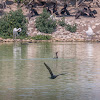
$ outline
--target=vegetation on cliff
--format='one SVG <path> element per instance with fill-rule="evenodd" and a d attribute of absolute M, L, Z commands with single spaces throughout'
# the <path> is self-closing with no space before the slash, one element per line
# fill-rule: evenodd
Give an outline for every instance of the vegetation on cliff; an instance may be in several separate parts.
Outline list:
<path fill-rule="evenodd" d="M 67 24 L 65 28 L 66 30 L 72 32 L 72 33 L 76 32 L 77 28 L 77 25 L 76 24 L 70 25 L 71 24 Z"/>
<path fill-rule="evenodd" d="M 23 14 L 21 9 L 17 10 L 15 12 L 13 11 L 11 11 L 7 14 L 6 14 L 3 16 L 2 17 L 0 20 L 0 35 L 3 36 L 8 37 L 12 37 L 13 35 L 13 28 L 20 28 L 23 30 L 20 32 L 20 36 L 22 36 L 26 35 L 27 28 L 26 25 L 26 21 L 27 23 L 25 16 Z"/>
<path fill-rule="evenodd" d="M 37 16 L 36 23 L 36 28 L 41 32 L 48 33 L 52 33 L 56 28 L 56 20 L 52 20 L 54 19 L 50 18 L 50 14 L 48 13 L 46 9 L 44 9 L 42 14 L 38 17 Z"/>
<path fill-rule="evenodd" d="M 37 35 L 32 38 L 35 40 L 51 40 L 52 37 L 49 35 Z"/>
<path fill-rule="evenodd" d="M 14 6 L 16 6 L 15 2 L 18 3 L 18 7 L 17 5 L 16 9 L 22 8 L 24 13 L 25 13 L 23 7 L 27 7 L 25 8 L 30 12 L 27 14 L 26 15 L 29 20 L 29 25 L 32 17 L 37 16 L 36 19 L 35 22 L 36 24 L 34 25 L 34 20 L 32 23 L 34 26 L 30 25 L 32 26 L 33 27 L 29 29 L 28 32 L 26 32 L 27 30 L 26 24 L 27 22 L 25 16 L 23 14 L 21 9 L 16 11 L 9 11 L 11 12 L 7 14 L 6 11 L 8 8 L 5 5 L 4 9 L 1 10 L 4 11 L 3 15 L 0 16 L 2 16 L 0 20 L 0 36 L 8 37 L 12 37 L 13 33 L 13 28 L 22 28 L 22 32 L 18 34 L 21 36 L 17 38 L 21 38 L 20 39 L 26 38 L 26 33 L 33 33 L 31 34 L 38 33 L 38 31 L 43 32 L 40 34 L 44 33 L 51 34 L 54 32 L 58 31 L 57 29 L 56 31 L 56 26 L 58 30 L 60 25 L 61 26 L 65 28 L 68 31 L 75 33 L 77 29 L 77 25 L 72 23 L 68 24 L 68 22 L 65 22 L 64 16 L 65 18 L 68 14 L 68 16 L 73 15 L 75 16 L 76 13 L 77 16 L 74 18 L 78 19 L 80 15 L 85 16 L 91 17 L 91 11 L 93 16 L 95 19 L 96 10 L 93 10 L 89 8 L 92 7 L 87 4 L 84 5 L 84 8 L 81 3 L 80 7 L 82 10 L 82 12 L 80 11 L 81 9 L 77 10 L 76 11 L 74 15 L 74 13 L 71 13 L 71 10 L 66 8 L 70 7 L 69 2 L 67 2 L 72 0 L 56 0 L 52 1 L 44 0 L 12 0 L 13 3 L 9 5 L 10 8 L 10 5 L 14 4 Z M 33 38 L 37 40 L 37 38 L 41 40 L 42 39 L 49 39 L 44 36 L 40 35 Z M 35 26 L 37 27 L 36 33 L 35 30 L 29 31 Z M 55 21 L 53 18 L 49 17 L 51 16 L 53 16 L 51 15 L 57 16 Z M 44 7 L 45 9 L 42 13 L 42 10 Z M 7 0 L 6 5 L 8 1 L 9 2 L 11 1 Z M 73 0 L 71 1 L 75 2 Z M 37 11 L 38 14 L 36 14 Z M 61 27 L 59 28 L 63 29 Z M 81 0 L 76 0 L 79 1 Z M 86 11 L 83 10 L 85 9 Z M 89 11 L 88 13 L 86 12 Z M 27 16 L 30 15 L 32 16 Z M 34 35 L 29 35 L 32 36 Z M 74 5 L 73 7 L 75 7 Z M 6 10 L 4 10 L 5 8 Z M 69 15 L 68 13 L 69 11 Z M 5 16 L 4 14 L 5 12 Z M 37 15 L 39 15 L 38 17 Z M 61 17 L 61 21 L 60 19 Z M 59 2 L 60 1 L 62 2 Z"/>

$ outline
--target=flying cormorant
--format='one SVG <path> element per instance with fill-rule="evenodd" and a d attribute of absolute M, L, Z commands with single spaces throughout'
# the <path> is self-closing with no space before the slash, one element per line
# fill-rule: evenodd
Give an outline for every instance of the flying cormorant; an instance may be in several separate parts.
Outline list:
<path fill-rule="evenodd" d="M 66 75 L 63 73 L 64 74 L 54 75 L 53 73 L 48 65 L 44 62 L 44 64 L 48 70 L 51 76 L 50 79 L 54 79 L 60 75 Z"/>

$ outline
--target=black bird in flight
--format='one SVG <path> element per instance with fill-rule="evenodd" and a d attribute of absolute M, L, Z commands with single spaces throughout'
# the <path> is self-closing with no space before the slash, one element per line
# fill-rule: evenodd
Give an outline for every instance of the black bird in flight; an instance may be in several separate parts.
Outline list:
<path fill-rule="evenodd" d="M 60 75 L 66 75 L 63 73 L 64 74 L 54 75 L 53 73 L 48 65 L 44 62 L 44 64 L 48 70 L 51 76 L 50 79 L 54 79 Z"/>
<path fill-rule="evenodd" d="M 58 52 L 56 52 L 56 56 L 52 59 L 58 59 Z"/>

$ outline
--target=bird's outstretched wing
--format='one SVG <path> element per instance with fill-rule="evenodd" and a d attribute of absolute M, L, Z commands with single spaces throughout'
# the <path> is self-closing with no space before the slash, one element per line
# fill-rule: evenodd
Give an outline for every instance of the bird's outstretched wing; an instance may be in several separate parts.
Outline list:
<path fill-rule="evenodd" d="M 56 75 L 56 77 L 57 77 L 61 75 L 65 75 L 65 73 L 60 74 Z"/>
<path fill-rule="evenodd" d="M 49 71 L 50 75 L 53 76 L 53 74 L 49 66 L 44 62 L 44 64 Z"/>
<path fill-rule="evenodd" d="M 61 73 L 63 74 L 58 74 L 61 75 L 65 75 L 67 73 Z"/>

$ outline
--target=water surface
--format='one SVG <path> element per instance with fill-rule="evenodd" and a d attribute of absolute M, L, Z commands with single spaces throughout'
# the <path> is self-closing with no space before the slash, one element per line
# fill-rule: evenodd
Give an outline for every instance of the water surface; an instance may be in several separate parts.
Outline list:
<path fill-rule="evenodd" d="M 82 43 L 60 42 L 48 43 L 44 42 L 46 43 L 28 43 L 24 44 L 18 43 L 0 43 L 0 100 L 100 100 L 100 43 Z M 66 75 L 60 76 L 53 80 L 49 79 L 49 73 L 45 66 L 44 66 L 43 62 L 47 63 L 55 74 L 66 73 Z M 53 59 L 54 55 L 55 57 L 55 52 L 58 52 L 59 59 Z"/>

